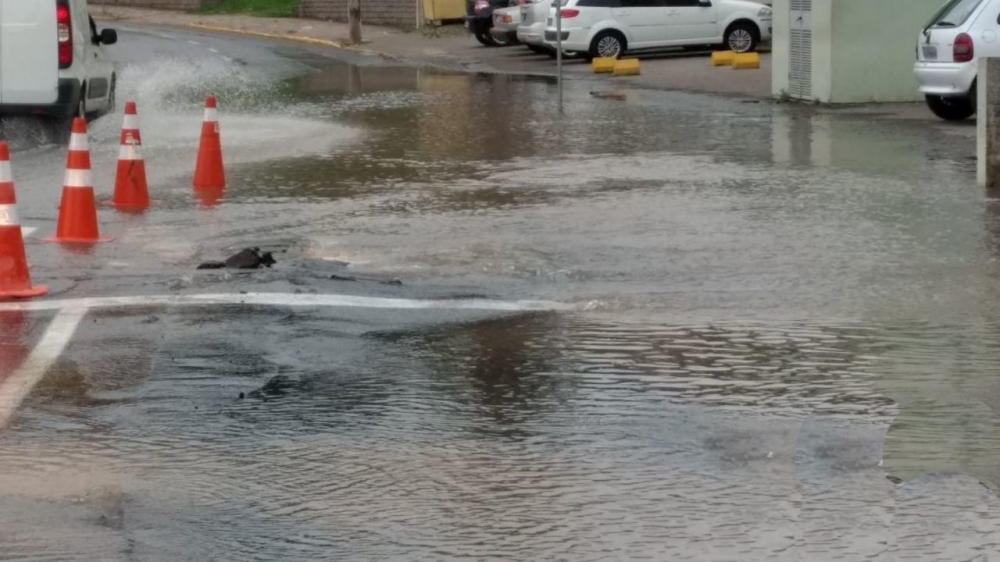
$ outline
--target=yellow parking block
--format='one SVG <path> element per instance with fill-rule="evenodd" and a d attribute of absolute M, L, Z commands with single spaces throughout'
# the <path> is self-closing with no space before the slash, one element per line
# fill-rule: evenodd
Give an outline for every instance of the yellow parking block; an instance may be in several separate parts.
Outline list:
<path fill-rule="evenodd" d="M 592 59 L 592 69 L 594 73 L 610 73 L 614 72 L 616 60 L 615 58 L 605 57 L 601 57 Z"/>
<path fill-rule="evenodd" d="M 621 76 L 636 75 L 640 74 L 640 63 L 638 59 L 622 59 L 615 62 L 614 73 L 617 76 Z"/>
<path fill-rule="evenodd" d="M 735 69 L 755 69 L 760 68 L 760 55 L 755 52 L 751 53 L 742 53 L 736 55 L 732 63 L 732 67 Z"/>
<path fill-rule="evenodd" d="M 736 56 L 736 52 L 732 51 L 718 51 L 711 54 L 711 66 L 728 66 L 732 65 L 733 61 Z"/>

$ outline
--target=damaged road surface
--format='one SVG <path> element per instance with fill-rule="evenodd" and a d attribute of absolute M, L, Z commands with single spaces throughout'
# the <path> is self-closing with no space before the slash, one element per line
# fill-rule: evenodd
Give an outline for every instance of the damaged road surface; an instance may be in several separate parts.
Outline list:
<path fill-rule="evenodd" d="M 541 560 L 971 560 L 1000 548 L 996 432 L 1000 208 L 975 189 L 973 130 L 902 114 L 877 115 L 865 107 L 835 110 L 667 92 L 609 90 L 606 79 L 568 79 L 564 119 L 556 115 L 555 83 L 523 77 L 456 74 L 398 66 L 356 53 L 176 29 L 124 25 L 111 53 L 120 65 L 118 98 L 137 101 L 152 206 L 141 216 L 99 208 L 101 232 L 116 239 L 85 250 L 40 242 L 54 230 L 66 153 L 26 120 L 5 120 L 33 280 L 49 285 L 50 297 L 0 308 L 0 560 L 64 561 Z M 228 185 L 224 191 L 194 194 L 190 186 L 204 98 L 216 94 Z M 111 198 L 121 119 L 112 114 L 89 125 L 94 187 L 99 201 Z"/>

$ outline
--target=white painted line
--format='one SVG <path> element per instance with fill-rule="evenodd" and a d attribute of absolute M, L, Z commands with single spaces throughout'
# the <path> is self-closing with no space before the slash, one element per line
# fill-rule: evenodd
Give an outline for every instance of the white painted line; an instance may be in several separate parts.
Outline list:
<path fill-rule="evenodd" d="M 32 352 L 14 372 L 0 383 L 0 428 L 6 427 L 18 407 L 24 399 L 57 359 L 70 341 L 78 325 L 86 313 L 85 309 L 67 309 L 56 315 Z"/>
<path fill-rule="evenodd" d="M 38 230 L 36 227 L 26 227 L 22 226 L 21 229 L 22 233 L 22 237 L 26 238 L 27 237 L 28 237 Z"/>
<path fill-rule="evenodd" d="M 338 307 L 384 309 L 430 309 L 453 310 L 516 311 L 537 311 L 570 310 L 571 306 L 554 302 L 536 301 L 498 301 L 486 299 L 447 299 L 431 300 L 322 294 L 264 293 L 241 294 L 161 295 L 87 298 L 56 300 L 43 300 L 0 303 L 0 311 L 88 310 L 94 308 L 105 308 L 139 306 L 182 306 L 238 304 L 266 306 L 319 307 Z"/>
<path fill-rule="evenodd" d="M 219 54 L 218 53 L 220 52 L 217 49 L 213 48 L 209 48 L 208 50 L 213 53 Z"/>
<path fill-rule="evenodd" d="M 192 40 L 188 40 L 189 43 L 193 45 L 199 45 L 200 43 L 196 41 Z"/>

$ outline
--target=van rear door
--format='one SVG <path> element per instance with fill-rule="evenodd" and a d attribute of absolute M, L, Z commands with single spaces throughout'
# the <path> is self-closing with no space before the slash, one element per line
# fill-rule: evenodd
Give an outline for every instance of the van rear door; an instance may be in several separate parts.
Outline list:
<path fill-rule="evenodd" d="M 59 72 L 56 0 L 0 0 L 0 104 L 49 104 L 57 101 Z"/>

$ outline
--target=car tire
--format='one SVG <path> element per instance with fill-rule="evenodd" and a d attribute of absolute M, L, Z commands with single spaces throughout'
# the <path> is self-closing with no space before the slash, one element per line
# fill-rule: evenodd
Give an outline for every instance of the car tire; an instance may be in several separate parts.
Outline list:
<path fill-rule="evenodd" d="M 476 31 L 474 35 L 478 42 L 487 47 L 494 45 L 491 33 L 488 31 L 484 32 L 480 31 Z"/>
<path fill-rule="evenodd" d="M 936 116 L 944 120 L 951 121 L 962 121 L 975 114 L 976 110 L 976 106 L 970 98 L 964 97 L 948 97 L 933 95 L 926 95 L 925 97 L 928 107 Z"/>
<path fill-rule="evenodd" d="M 613 30 L 606 30 L 597 34 L 592 41 L 588 55 L 593 58 L 603 57 L 612 58 L 618 58 L 627 52 L 627 42 L 624 36 L 620 32 Z"/>
<path fill-rule="evenodd" d="M 740 53 L 743 53 L 755 51 L 760 40 L 760 32 L 755 24 L 748 22 L 736 22 L 727 29 L 724 39 L 724 44 L 727 49 Z"/>
<path fill-rule="evenodd" d="M 492 46 L 497 47 L 504 47 L 509 46 L 513 44 L 510 39 L 510 35 L 504 34 L 498 36 L 490 32 L 490 36 L 492 40 Z"/>
<path fill-rule="evenodd" d="M 564 50 L 562 56 L 563 60 L 573 59 L 578 57 L 578 53 L 569 52 Z M 544 53 L 548 55 L 553 60 L 557 59 L 557 49 L 545 49 Z"/>

